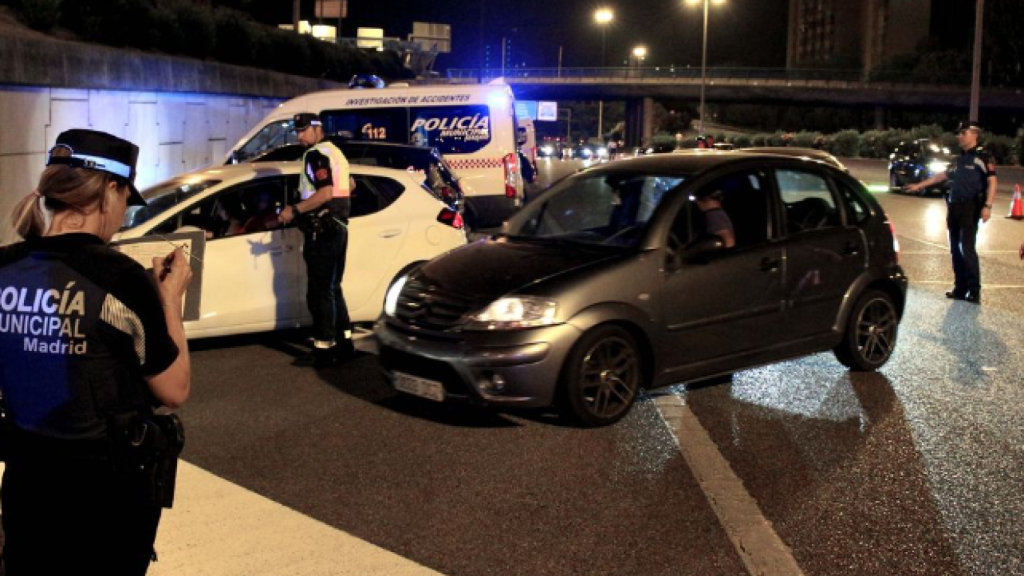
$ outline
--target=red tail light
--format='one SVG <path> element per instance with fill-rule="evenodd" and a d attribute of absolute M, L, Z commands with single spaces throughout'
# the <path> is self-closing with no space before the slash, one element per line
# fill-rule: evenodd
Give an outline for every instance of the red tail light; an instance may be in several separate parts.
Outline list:
<path fill-rule="evenodd" d="M 503 159 L 503 164 L 505 172 L 505 195 L 509 198 L 516 198 L 518 194 L 516 183 L 519 177 L 519 167 L 517 155 L 514 153 L 509 153 Z"/>
<path fill-rule="evenodd" d="M 459 230 L 464 229 L 464 222 L 462 216 L 457 211 L 447 207 L 444 207 L 440 212 L 437 217 L 438 222 L 452 227 Z"/>

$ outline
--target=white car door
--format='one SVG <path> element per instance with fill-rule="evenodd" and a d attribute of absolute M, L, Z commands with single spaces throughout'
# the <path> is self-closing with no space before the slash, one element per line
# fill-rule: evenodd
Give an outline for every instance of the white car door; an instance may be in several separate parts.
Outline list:
<path fill-rule="evenodd" d="M 285 201 L 285 177 L 268 177 L 230 187 L 197 203 L 183 217 L 183 224 L 199 223 L 208 233 L 204 258 L 200 315 L 198 320 L 186 323 L 186 329 L 190 335 L 213 336 L 275 329 L 298 325 L 304 309 L 304 293 L 299 291 L 298 275 L 301 269 L 301 234 L 296 228 L 279 228 L 275 216 Z"/>
<path fill-rule="evenodd" d="M 352 199 L 345 273 L 342 280 L 343 293 L 353 322 L 367 322 L 376 320 L 381 311 L 384 294 L 395 272 L 396 258 L 400 257 L 410 226 L 409 217 L 394 205 L 400 201 L 400 195 L 418 190 L 405 190 L 405 186 L 412 186 L 411 182 L 401 183 L 391 178 L 383 176 L 353 174 L 356 186 L 352 194 Z M 306 276 L 304 270 L 300 277 L 301 293 L 306 294 Z"/>

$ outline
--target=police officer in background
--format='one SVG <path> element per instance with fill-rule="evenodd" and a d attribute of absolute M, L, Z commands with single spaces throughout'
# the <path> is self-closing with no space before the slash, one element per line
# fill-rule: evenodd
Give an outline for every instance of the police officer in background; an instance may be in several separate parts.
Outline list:
<path fill-rule="evenodd" d="M 301 201 L 282 210 L 278 220 L 285 224 L 297 218 L 304 235 L 303 255 L 307 266 L 307 304 L 313 319 L 314 347 L 310 355 L 297 361 L 296 365 L 324 367 L 345 361 L 355 356 L 349 315 L 341 286 L 345 267 L 348 237 L 348 219 L 350 211 L 350 183 L 349 164 L 343 153 L 325 137 L 319 116 L 312 113 L 299 113 L 293 117 L 294 129 L 301 144 L 307 148 L 303 158 L 304 171 L 300 179 Z"/>
<path fill-rule="evenodd" d="M 192 275 L 182 249 L 153 260 L 153 274 L 130 258 L 106 246 L 121 225 L 128 205 L 146 205 L 133 184 L 138 150 L 134 144 L 103 132 L 71 129 L 59 135 L 36 189 L 19 202 L 12 215 L 14 228 L 25 241 L 0 248 L 0 390 L 8 413 L 1 447 L 6 463 L 2 486 L 3 560 L 7 576 L 65 574 L 144 575 L 151 559 L 162 504 L 153 498 L 153 477 L 134 458 L 152 435 L 138 435 L 134 424 L 152 418 L 155 406 L 179 407 L 190 392 L 190 361 L 181 317 L 182 297 Z"/>
<path fill-rule="evenodd" d="M 980 304 L 981 298 L 980 264 L 976 248 L 976 239 L 979 219 L 986 222 L 990 219 L 997 186 L 996 167 L 992 155 L 978 145 L 981 129 L 977 122 L 970 121 L 959 124 L 956 135 L 958 144 L 962 150 L 960 157 L 947 170 L 916 184 L 907 185 L 906 190 L 916 192 L 949 180 L 951 185 L 947 198 L 947 224 L 955 281 L 953 289 L 945 293 L 945 297 Z"/>

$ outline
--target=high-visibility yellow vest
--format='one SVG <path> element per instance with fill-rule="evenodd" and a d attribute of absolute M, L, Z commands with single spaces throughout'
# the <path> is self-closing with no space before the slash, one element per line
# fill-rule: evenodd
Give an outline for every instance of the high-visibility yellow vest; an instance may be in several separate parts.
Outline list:
<path fill-rule="evenodd" d="M 329 159 L 332 176 L 332 198 L 339 198 L 348 197 L 349 175 L 349 164 L 343 153 L 330 141 L 324 140 L 306 150 L 302 158 L 304 174 L 300 181 L 300 191 L 301 199 L 305 200 L 314 194 L 316 190 L 313 183 L 315 178 L 314 174 L 309 173 L 310 168 L 306 162 L 306 155 L 315 150 L 322 154 Z"/>

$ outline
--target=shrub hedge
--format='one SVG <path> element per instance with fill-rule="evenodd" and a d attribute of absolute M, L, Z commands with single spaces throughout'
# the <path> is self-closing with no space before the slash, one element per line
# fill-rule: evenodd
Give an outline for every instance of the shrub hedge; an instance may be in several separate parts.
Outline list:
<path fill-rule="evenodd" d="M 89 41 L 119 47 L 123 46 L 262 68 L 292 74 L 323 78 L 344 82 L 356 73 L 374 73 L 386 78 L 411 78 L 414 74 L 404 66 L 398 54 L 393 51 L 368 53 L 351 46 L 333 44 L 258 23 L 244 12 L 195 0 L 0 0 L 14 7 L 21 20 L 33 28 L 46 31 L 60 25 Z"/>
<path fill-rule="evenodd" d="M 872 130 L 861 133 L 855 130 L 845 130 L 832 134 L 807 131 L 792 133 L 716 134 L 716 142 L 731 142 L 738 148 L 772 146 L 786 146 L 816 148 L 826 150 L 839 157 L 887 158 L 900 142 L 923 138 L 937 140 L 945 147 L 953 151 L 958 150 L 955 136 L 936 125 L 924 125 L 908 129 Z M 983 135 L 981 144 L 991 152 L 999 165 L 1024 165 L 1024 155 L 1020 154 L 1024 148 L 1024 127 L 1014 137 L 989 134 Z M 652 141 L 657 142 L 672 136 L 659 133 Z"/>

